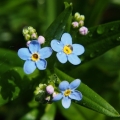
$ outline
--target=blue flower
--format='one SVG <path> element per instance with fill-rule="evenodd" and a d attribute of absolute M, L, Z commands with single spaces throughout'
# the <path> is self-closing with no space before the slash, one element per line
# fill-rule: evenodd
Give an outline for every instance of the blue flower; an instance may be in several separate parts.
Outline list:
<path fill-rule="evenodd" d="M 43 70 L 46 69 L 47 63 L 48 62 L 44 59 L 50 57 L 52 53 L 52 49 L 49 47 L 45 47 L 41 49 L 40 45 L 37 40 L 32 40 L 34 41 L 31 41 L 28 47 L 29 48 L 20 48 L 18 51 L 18 55 L 22 60 L 26 60 L 24 64 L 24 67 L 23 68 L 25 73 L 27 74 L 31 74 L 36 68 L 36 66 L 39 70 Z"/>
<path fill-rule="evenodd" d="M 59 88 L 61 92 L 62 93 L 57 94 L 53 99 L 52 101 L 57 101 L 61 99 L 62 99 L 62 104 L 64 108 L 69 108 L 71 104 L 71 100 L 73 99 L 79 101 L 82 99 L 82 95 L 81 92 L 77 91 L 79 90 L 74 90 L 80 85 L 81 81 L 79 79 L 75 79 L 75 80 L 70 83 L 70 85 L 67 81 L 63 81 L 59 84 Z"/>
<path fill-rule="evenodd" d="M 72 44 L 72 38 L 70 34 L 68 33 L 64 33 L 61 38 L 61 41 L 57 41 L 59 40 L 53 39 L 51 42 L 51 46 L 53 50 L 57 52 L 56 57 L 57 55 L 58 60 L 62 63 L 66 63 L 67 61 L 67 60 L 74 65 L 77 65 L 81 63 L 81 61 L 78 56 L 79 55 L 83 54 L 85 50 L 83 46 L 79 44 Z"/>

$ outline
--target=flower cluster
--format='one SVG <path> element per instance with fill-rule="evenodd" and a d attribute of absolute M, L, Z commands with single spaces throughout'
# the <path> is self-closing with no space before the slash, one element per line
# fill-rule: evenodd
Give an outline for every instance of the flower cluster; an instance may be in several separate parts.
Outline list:
<path fill-rule="evenodd" d="M 71 103 L 72 100 L 79 101 L 82 99 L 82 93 L 75 89 L 80 85 L 81 81 L 78 79 L 76 79 L 69 84 L 68 81 L 63 81 L 59 84 L 59 88 L 60 92 L 59 94 L 58 91 L 54 90 L 58 88 L 54 88 L 55 86 L 53 88 L 53 85 L 39 84 L 38 88 L 37 86 L 35 91 L 35 93 L 34 91 L 35 95 L 35 100 L 40 102 L 43 103 L 50 103 L 55 102 L 62 99 L 62 103 L 63 107 L 67 109 L 68 108 L 70 107 Z"/>
<path fill-rule="evenodd" d="M 23 68 L 23 69 L 26 74 L 30 74 L 34 72 L 36 68 L 39 70 L 45 70 L 47 67 L 47 63 L 46 58 L 49 58 L 52 54 L 53 51 L 57 52 L 56 56 L 59 62 L 63 64 L 69 61 L 71 64 L 76 65 L 80 64 L 81 62 L 80 58 L 78 56 L 83 54 L 85 50 L 83 46 L 80 44 L 73 44 L 71 35 L 68 33 L 63 33 L 60 40 L 55 39 L 51 40 L 51 44 L 50 42 L 51 47 L 41 47 L 44 42 L 45 44 L 45 39 L 43 36 L 39 36 L 39 38 L 36 31 L 33 27 L 23 28 L 23 34 L 24 36 L 27 41 L 27 47 L 25 48 L 20 48 L 18 51 L 18 55 L 21 59 L 25 61 Z M 57 77 L 58 78 L 53 78 L 57 76 L 55 76 L 50 75 L 52 76 L 48 78 L 50 79 L 44 84 L 40 83 L 38 87 L 36 87 L 35 94 L 35 100 L 40 102 L 43 103 L 51 103 L 55 101 L 62 99 L 62 104 L 64 108 L 69 108 L 71 104 L 71 100 L 73 100 L 80 101 L 82 98 L 82 93 L 75 89 L 80 85 L 81 81 L 78 79 L 75 80 L 69 84 L 67 81 L 64 81 L 60 82 L 60 79 Z M 80 16 L 82 20 L 85 18 L 82 16 Z M 59 91 L 58 88 L 58 83 L 60 83 L 59 86 Z M 59 92 L 60 90 L 60 94 Z"/>
<path fill-rule="evenodd" d="M 79 32 L 81 35 L 87 35 L 88 34 L 88 28 L 87 28 L 84 25 L 85 16 L 84 15 L 80 15 L 78 12 L 77 13 L 76 12 L 73 18 L 72 26 L 73 28 L 79 28 Z M 79 27 L 80 27 L 80 28 Z"/>
<path fill-rule="evenodd" d="M 66 63 L 68 60 L 71 64 L 76 65 L 77 65 L 81 63 L 81 61 L 79 57 L 77 56 L 83 54 L 85 50 L 83 46 L 79 44 L 72 44 L 72 38 L 70 34 L 68 33 L 64 33 L 61 38 L 61 41 L 54 39 L 51 42 L 51 47 L 47 47 L 41 48 L 41 44 L 43 43 L 40 44 L 44 38 L 43 36 L 39 36 L 38 40 L 36 40 L 28 41 L 27 44 L 28 48 L 20 48 L 18 51 L 18 56 L 23 60 L 25 60 L 25 63 L 23 68 L 25 73 L 27 74 L 31 74 L 37 67 L 40 70 L 45 70 L 47 66 L 47 61 L 45 59 L 51 56 L 52 52 L 52 49 L 58 53 L 56 55 L 58 59 L 61 63 Z"/>
<path fill-rule="evenodd" d="M 23 35 L 27 41 L 35 39 L 37 39 L 38 36 L 36 31 L 33 27 L 29 26 L 30 27 L 25 27 L 23 30 Z"/>
<path fill-rule="evenodd" d="M 38 101 L 42 103 L 51 103 L 53 98 L 58 94 L 54 91 L 54 89 L 53 85 L 49 84 L 48 85 L 46 84 L 39 84 L 38 88 L 37 86 L 36 89 L 34 92 L 35 96 L 35 100 Z"/>

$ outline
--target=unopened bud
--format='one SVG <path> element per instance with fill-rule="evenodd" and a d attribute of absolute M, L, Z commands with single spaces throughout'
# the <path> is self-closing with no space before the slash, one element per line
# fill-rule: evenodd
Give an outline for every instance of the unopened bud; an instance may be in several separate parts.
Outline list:
<path fill-rule="evenodd" d="M 85 16 L 84 15 L 80 15 L 80 20 L 84 20 L 83 21 L 85 20 Z"/>
<path fill-rule="evenodd" d="M 78 28 L 79 27 L 79 23 L 77 22 L 72 22 L 73 29 L 74 28 Z"/>
<path fill-rule="evenodd" d="M 82 26 L 79 30 L 79 33 L 82 35 L 86 35 L 88 32 L 88 28 L 87 28 L 83 26 L 83 28 Z"/>
<path fill-rule="evenodd" d="M 43 36 L 39 36 L 38 38 L 38 42 L 41 44 L 45 43 L 45 38 Z"/>
<path fill-rule="evenodd" d="M 26 46 L 27 44 L 27 48 L 28 47 L 31 41 L 27 41 Z"/>
<path fill-rule="evenodd" d="M 48 94 L 52 94 L 54 91 L 54 87 L 52 85 L 48 85 L 46 88 L 46 90 Z"/>
<path fill-rule="evenodd" d="M 28 29 L 29 31 L 35 29 L 31 26 L 29 26 Z"/>
<path fill-rule="evenodd" d="M 31 39 L 37 39 L 37 35 L 38 34 L 34 33 L 31 35 Z"/>
<path fill-rule="evenodd" d="M 25 35 L 29 33 L 27 32 L 29 32 L 27 28 L 24 28 L 22 32 L 24 36 Z"/>
<path fill-rule="evenodd" d="M 33 27 L 29 26 L 28 29 L 29 30 L 29 34 L 32 34 L 36 32 L 36 31 Z"/>
<path fill-rule="evenodd" d="M 50 96 L 47 96 L 45 99 L 45 100 L 50 101 Z"/>
<path fill-rule="evenodd" d="M 84 25 L 84 21 L 80 20 L 79 23 L 80 26 L 83 26 Z"/>
<path fill-rule="evenodd" d="M 27 34 L 26 33 L 25 38 L 27 41 L 30 40 L 30 36 L 31 35 Z"/>
<path fill-rule="evenodd" d="M 53 98 L 57 96 L 58 93 L 57 92 L 53 92 L 52 96 Z"/>
<path fill-rule="evenodd" d="M 78 21 L 79 17 L 80 19 L 80 15 L 77 11 L 74 16 L 74 19 Z"/>
<path fill-rule="evenodd" d="M 43 90 L 44 89 L 46 88 L 46 84 L 39 84 L 39 88 Z"/>
<path fill-rule="evenodd" d="M 37 95 L 37 94 L 45 91 L 46 85 L 47 84 L 39 84 L 39 86 L 35 88 L 37 89 L 34 91 L 35 95 Z"/>

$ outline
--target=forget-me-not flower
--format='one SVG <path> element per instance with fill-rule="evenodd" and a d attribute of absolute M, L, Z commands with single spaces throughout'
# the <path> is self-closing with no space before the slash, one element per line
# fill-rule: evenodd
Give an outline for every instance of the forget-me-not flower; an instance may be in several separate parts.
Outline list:
<path fill-rule="evenodd" d="M 53 39 L 51 42 L 51 46 L 53 50 L 57 52 L 56 57 L 57 55 L 58 60 L 62 63 L 66 63 L 67 61 L 67 60 L 74 65 L 77 65 L 81 63 L 81 61 L 78 56 L 79 55 L 83 54 L 85 50 L 83 46 L 79 44 L 72 44 L 72 38 L 70 34 L 68 33 L 64 33 L 61 38 L 61 41 L 57 41 L 59 40 Z"/>
<path fill-rule="evenodd" d="M 76 80 L 72 81 L 69 85 L 68 81 L 63 81 L 59 84 L 59 88 L 61 92 L 62 93 L 57 94 L 55 97 L 54 96 L 52 101 L 57 101 L 61 99 L 62 99 L 62 104 L 64 108 L 69 108 L 71 104 L 71 100 L 73 99 L 74 100 L 80 101 L 82 99 L 82 95 L 81 92 L 77 91 L 79 90 L 74 90 L 80 85 L 81 81 L 78 79 L 74 79 Z"/>
<path fill-rule="evenodd" d="M 31 41 L 28 47 L 29 48 L 20 48 L 18 51 L 18 55 L 22 60 L 26 60 L 24 64 L 24 67 L 23 68 L 25 73 L 28 74 L 32 73 L 36 68 L 36 66 L 39 70 L 43 70 L 46 69 L 47 63 L 48 62 L 44 59 L 50 57 L 52 53 L 52 49 L 49 47 L 47 47 L 41 48 L 39 42 L 36 40 L 32 40 L 34 41 Z"/>

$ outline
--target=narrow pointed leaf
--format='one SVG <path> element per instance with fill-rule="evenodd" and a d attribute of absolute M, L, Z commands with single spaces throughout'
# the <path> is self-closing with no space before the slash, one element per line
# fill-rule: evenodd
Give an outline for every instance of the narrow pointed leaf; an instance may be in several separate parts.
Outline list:
<path fill-rule="evenodd" d="M 54 120 L 55 118 L 56 108 L 54 104 L 48 104 L 46 108 L 45 115 L 44 113 L 40 120 Z"/>
<path fill-rule="evenodd" d="M 106 101 L 99 95 L 86 85 L 83 83 L 82 82 L 78 88 L 79 91 L 83 94 L 83 98 L 80 102 L 76 101 L 74 101 L 78 104 L 93 110 L 106 115 L 108 116 L 115 117 L 120 117 L 119 113 Z M 61 71 L 59 69 L 55 68 L 55 72 L 61 80 L 68 80 L 70 82 L 76 78 L 73 78 L 69 76 Z"/>
<path fill-rule="evenodd" d="M 35 109 L 33 109 L 24 115 L 20 120 L 35 120 L 37 117 L 39 113 L 39 110 L 34 108 Z"/>
<path fill-rule="evenodd" d="M 45 45 L 48 45 L 52 39 L 60 39 L 61 37 L 61 36 L 65 30 L 66 29 L 67 23 L 71 14 L 72 10 L 72 6 L 70 5 L 55 19 L 55 20 L 48 28 L 44 34 L 45 39 L 46 37 L 46 41 Z"/>

